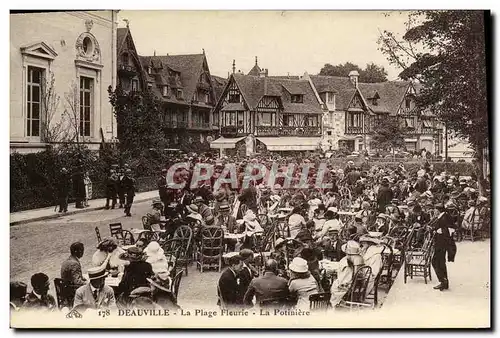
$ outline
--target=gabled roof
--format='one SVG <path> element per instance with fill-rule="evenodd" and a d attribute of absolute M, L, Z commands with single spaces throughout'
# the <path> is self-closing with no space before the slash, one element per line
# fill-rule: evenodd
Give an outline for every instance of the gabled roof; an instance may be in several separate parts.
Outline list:
<path fill-rule="evenodd" d="M 227 79 L 217 76 L 211 75 L 213 88 L 214 88 L 215 96 L 215 101 L 218 102 L 220 98 L 223 93 L 225 87 L 228 81 Z"/>
<path fill-rule="evenodd" d="M 375 106 L 372 101 L 368 100 L 368 106 L 375 112 L 381 112 L 388 113 L 391 115 L 396 115 L 410 84 L 410 81 L 386 81 L 388 82 L 376 83 L 358 83 L 358 87 L 364 97 L 372 96 L 369 94 L 376 92 L 379 94 L 378 104 Z"/>
<path fill-rule="evenodd" d="M 320 105 L 308 80 L 295 80 L 272 77 L 264 77 L 240 74 L 232 74 L 232 77 L 240 90 L 244 100 L 251 110 L 255 110 L 261 99 L 265 96 L 270 96 L 279 97 L 285 113 L 321 114 L 322 110 Z M 291 103 L 290 94 L 303 94 L 303 103 Z"/>
<path fill-rule="evenodd" d="M 272 82 L 278 83 L 282 86 L 283 90 L 282 100 L 284 109 L 284 113 L 320 114 L 323 113 L 321 106 L 308 80 L 277 79 L 271 79 Z M 299 94 L 303 95 L 303 103 L 292 103 L 287 93 L 294 94 Z"/>
<path fill-rule="evenodd" d="M 58 55 L 52 47 L 51 47 L 46 43 L 42 41 L 40 42 L 24 46 L 21 47 L 21 53 L 52 60 Z"/>
<path fill-rule="evenodd" d="M 334 90 L 337 92 L 335 101 L 337 110 L 346 110 L 355 92 L 354 86 L 348 77 L 327 76 L 311 75 L 310 77 L 319 94 L 320 93 L 328 91 L 333 92 Z"/>
<path fill-rule="evenodd" d="M 255 63 L 254 67 L 251 69 L 247 75 L 259 76 L 261 71 L 261 70 L 257 63 Z"/>
<path fill-rule="evenodd" d="M 396 115 L 399 107 L 403 99 L 410 84 L 410 81 L 389 81 L 380 83 L 358 83 L 358 88 L 363 98 L 367 105 L 373 112 L 380 113 L 389 113 L 392 115 Z M 327 91 L 331 92 L 336 90 L 336 109 L 341 110 L 345 110 L 350 102 L 355 92 L 354 86 L 348 77 L 325 76 L 313 75 L 311 78 L 318 92 L 319 93 Z M 377 101 L 377 105 L 373 105 L 371 100 L 366 99 L 375 97 L 377 93 L 379 97 Z"/>
<path fill-rule="evenodd" d="M 152 75 L 148 75 L 148 78 L 153 79 L 155 83 L 160 84 L 167 85 L 167 84 L 173 88 L 183 88 L 183 100 L 178 100 L 172 96 L 171 100 L 181 103 L 189 103 L 193 96 L 202 70 L 205 58 L 204 54 L 192 54 L 190 55 L 177 55 L 155 56 L 142 56 L 140 57 L 143 67 L 146 68 L 151 65 L 159 72 Z M 180 81 L 176 81 L 176 77 L 169 74 L 169 70 L 180 73 Z M 162 96 L 160 90 L 153 87 L 153 91 L 160 97 Z"/>

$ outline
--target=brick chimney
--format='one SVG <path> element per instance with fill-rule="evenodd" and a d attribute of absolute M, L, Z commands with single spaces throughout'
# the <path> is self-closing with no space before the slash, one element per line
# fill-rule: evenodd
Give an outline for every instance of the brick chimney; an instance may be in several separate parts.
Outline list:
<path fill-rule="evenodd" d="M 354 70 L 350 72 L 349 75 L 350 80 L 357 89 L 358 86 L 358 81 L 359 75 L 358 71 Z"/>

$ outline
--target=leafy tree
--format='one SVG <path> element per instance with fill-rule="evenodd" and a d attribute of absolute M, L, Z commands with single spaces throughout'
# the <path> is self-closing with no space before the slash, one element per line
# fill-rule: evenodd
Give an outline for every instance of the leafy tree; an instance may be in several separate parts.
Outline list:
<path fill-rule="evenodd" d="M 334 66 L 330 64 L 325 64 L 323 68 L 320 71 L 319 75 L 336 76 L 343 77 L 347 77 L 351 71 L 356 70 L 359 74 L 359 81 L 361 82 L 368 83 L 383 82 L 387 81 L 387 72 L 384 68 L 373 63 L 370 63 L 366 65 L 365 69 L 361 69 L 358 65 L 348 62 L 344 64 L 339 64 Z"/>
<path fill-rule="evenodd" d="M 379 66 L 373 63 L 370 63 L 366 65 L 365 69 L 360 72 L 359 81 L 365 83 L 371 83 L 386 82 L 388 73 L 387 72 L 383 66 Z"/>
<path fill-rule="evenodd" d="M 166 143 L 163 130 L 163 116 L 164 112 L 161 101 L 150 91 L 125 93 L 119 88 L 113 91 L 109 86 L 108 91 L 111 105 L 113 106 L 115 115 L 117 120 L 117 125 L 119 144 L 120 149 L 124 151 L 128 151 L 133 155 L 138 155 L 146 153 L 151 149 L 164 149 Z"/>
<path fill-rule="evenodd" d="M 476 174 L 479 180 L 481 193 L 486 192 L 481 184 L 483 178 L 483 152 L 488 146 L 489 125 L 487 107 L 485 36 L 486 12 L 478 11 L 417 11 L 410 14 L 407 23 L 406 33 L 401 38 L 389 31 L 380 32 L 379 47 L 391 63 L 402 69 L 400 78 L 418 80 L 422 86 L 416 102 L 423 109 L 430 109 L 455 133 L 460 137 L 467 140 L 472 145 L 475 154 Z"/>
<path fill-rule="evenodd" d="M 383 150 L 387 150 L 391 149 L 393 150 L 400 148 L 405 148 L 404 133 L 397 119 L 392 117 L 388 117 L 375 124 L 373 131 L 371 146 L 376 149 Z"/>

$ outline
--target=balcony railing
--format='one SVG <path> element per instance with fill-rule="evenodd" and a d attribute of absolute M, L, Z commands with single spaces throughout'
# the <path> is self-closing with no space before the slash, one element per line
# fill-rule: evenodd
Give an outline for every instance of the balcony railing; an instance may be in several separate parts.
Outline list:
<path fill-rule="evenodd" d="M 256 126 L 256 136 L 321 136 L 321 127 L 303 126 L 304 127 L 286 126 Z"/>
<path fill-rule="evenodd" d="M 221 135 L 227 137 L 233 137 L 242 136 L 245 134 L 244 131 L 244 127 L 242 126 L 222 126 L 221 129 Z"/>
<path fill-rule="evenodd" d="M 165 121 L 164 125 L 165 125 L 166 128 L 174 128 L 172 129 L 179 128 L 187 128 L 188 126 L 188 122 L 186 121 Z"/>
<path fill-rule="evenodd" d="M 363 131 L 363 127 L 359 126 L 347 126 L 346 129 L 346 134 L 361 134 Z"/>
<path fill-rule="evenodd" d="M 118 71 L 120 75 L 128 76 L 132 76 L 136 75 L 137 71 L 135 67 L 130 65 L 123 64 L 119 64 L 118 67 Z"/>

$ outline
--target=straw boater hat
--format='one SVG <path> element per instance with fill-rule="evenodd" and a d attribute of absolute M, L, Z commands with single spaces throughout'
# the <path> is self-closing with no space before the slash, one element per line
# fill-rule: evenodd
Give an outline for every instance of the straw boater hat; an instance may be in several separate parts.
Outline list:
<path fill-rule="evenodd" d="M 193 203 L 204 202 L 204 199 L 200 196 L 196 196 L 194 200 L 193 199 Z"/>
<path fill-rule="evenodd" d="M 388 215 L 384 213 L 379 213 L 381 214 L 378 214 L 377 218 L 387 219 L 389 217 Z"/>
<path fill-rule="evenodd" d="M 89 280 L 94 280 L 104 278 L 106 277 L 108 273 L 106 271 L 106 266 L 104 263 L 103 265 L 96 267 L 92 267 L 87 270 L 89 278 Z"/>
<path fill-rule="evenodd" d="M 351 240 L 350 239 L 347 243 L 343 244 L 341 248 L 343 252 L 349 255 L 356 255 L 360 253 L 360 246 L 358 242 Z"/>
<path fill-rule="evenodd" d="M 289 264 L 289 269 L 294 272 L 299 273 L 304 273 L 308 271 L 308 265 L 306 260 L 302 258 L 298 257 L 295 257 L 292 261 L 290 265 Z"/>
<path fill-rule="evenodd" d="M 219 206 L 219 211 L 226 211 L 230 209 L 230 207 L 228 203 L 226 202 L 222 202 Z"/>

